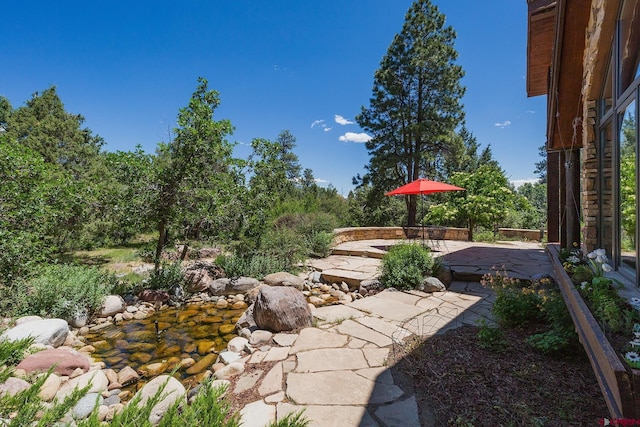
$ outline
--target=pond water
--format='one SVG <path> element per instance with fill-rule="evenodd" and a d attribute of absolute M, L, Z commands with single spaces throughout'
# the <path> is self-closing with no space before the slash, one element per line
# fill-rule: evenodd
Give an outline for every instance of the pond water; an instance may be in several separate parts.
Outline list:
<path fill-rule="evenodd" d="M 212 303 L 197 303 L 163 309 L 142 320 L 131 320 L 112 325 L 86 335 L 87 343 L 95 347 L 96 351 L 92 355 L 95 360 L 104 362 L 107 367 L 118 371 L 128 365 L 144 376 L 154 376 L 171 371 L 182 359 L 193 358 L 196 362 L 212 352 L 217 353 L 225 349 L 229 340 L 235 337 L 235 324 L 245 310 L 219 309 Z M 176 374 L 179 379 L 186 380 L 190 375 L 182 368 Z"/>

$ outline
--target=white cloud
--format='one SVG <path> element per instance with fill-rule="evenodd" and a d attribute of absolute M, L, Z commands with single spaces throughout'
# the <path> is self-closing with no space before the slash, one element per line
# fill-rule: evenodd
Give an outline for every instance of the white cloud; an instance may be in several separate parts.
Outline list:
<path fill-rule="evenodd" d="M 354 124 L 355 122 L 347 120 L 343 116 L 339 115 L 336 114 L 334 117 L 336 123 L 340 124 L 341 125 L 345 125 Z"/>
<path fill-rule="evenodd" d="M 339 141 L 346 142 L 364 143 L 367 142 L 372 139 L 372 137 L 365 133 L 346 132 L 345 134 L 339 137 Z"/>
<path fill-rule="evenodd" d="M 324 127 L 324 124 L 325 120 L 316 120 L 312 122 L 311 127 L 311 128 L 315 128 L 313 127 L 321 125 Z"/>
<path fill-rule="evenodd" d="M 328 183 L 329 181 L 324 179 L 316 178 L 313 180 L 317 183 Z"/>
<path fill-rule="evenodd" d="M 495 123 L 494 126 L 496 127 L 503 128 L 507 127 L 512 123 L 508 120 L 504 121 L 506 122 L 500 123 Z"/>
<path fill-rule="evenodd" d="M 525 111 L 529 114 L 535 114 L 535 111 L 531 110 L 530 110 Z"/>
<path fill-rule="evenodd" d="M 324 127 L 324 131 L 327 132 L 328 132 L 333 128 L 327 127 L 325 126 L 327 125 L 323 126 Z"/>
<path fill-rule="evenodd" d="M 513 180 L 509 181 L 515 186 L 513 187 L 517 188 L 526 183 L 531 183 L 533 184 L 538 182 L 540 180 L 537 178 L 528 178 L 530 179 L 525 179 Z"/>

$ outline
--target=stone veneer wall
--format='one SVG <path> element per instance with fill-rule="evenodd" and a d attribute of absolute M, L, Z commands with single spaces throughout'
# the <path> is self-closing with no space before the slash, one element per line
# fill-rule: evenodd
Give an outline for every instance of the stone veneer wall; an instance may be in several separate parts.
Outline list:
<path fill-rule="evenodd" d="M 603 144 L 603 147 L 608 147 L 608 167 L 603 169 L 604 179 L 600 180 L 599 149 L 597 142 L 597 101 L 600 95 L 601 80 L 605 79 L 597 68 L 598 61 L 603 61 L 603 55 L 608 55 L 609 47 L 609 42 L 605 43 L 601 42 L 601 33 L 605 17 L 605 0 L 592 0 L 589 23 L 585 36 L 585 50 L 583 60 L 582 115 L 583 119 L 582 134 L 581 199 L 581 205 L 583 220 L 582 238 L 583 249 L 590 251 L 597 247 L 602 236 L 603 245 L 611 248 L 611 226 L 607 236 L 598 235 L 608 228 L 598 225 L 600 210 L 598 193 L 606 189 L 600 188 L 602 183 L 611 182 L 611 155 L 610 144 Z M 612 218 L 612 206 L 609 202 L 604 217 Z"/>

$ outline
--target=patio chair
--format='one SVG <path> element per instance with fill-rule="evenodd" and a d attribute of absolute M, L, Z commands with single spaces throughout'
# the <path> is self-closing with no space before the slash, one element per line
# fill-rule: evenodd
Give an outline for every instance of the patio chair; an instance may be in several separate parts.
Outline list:
<path fill-rule="evenodd" d="M 443 226 L 427 226 L 426 230 L 428 238 L 430 242 L 432 249 L 436 249 L 441 250 L 441 244 L 448 250 L 446 246 L 445 240 L 445 236 L 447 228 Z"/>

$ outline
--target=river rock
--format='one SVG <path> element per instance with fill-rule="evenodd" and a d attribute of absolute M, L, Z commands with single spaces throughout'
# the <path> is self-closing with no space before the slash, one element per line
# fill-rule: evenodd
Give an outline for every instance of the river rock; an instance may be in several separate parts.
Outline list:
<path fill-rule="evenodd" d="M 208 291 L 210 294 L 219 296 L 228 295 L 233 295 L 246 292 L 260 285 L 260 283 L 257 279 L 245 277 L 240 277 L 236 278 L 220 278 L 213 281 L 210 285 Z"/>
<path fill-rule="evenodd" d="M 98 317 L 104 317 L 113 316 L 116 314 L 124 312 L 126 308 L 126 304 L 124 300 L 121 296 L 117 295 L 107 295 L 103 300 L 100 309 L 94 314 Z"/>
<path fill-rule="evenodd" d="M 242 330 L 240 329 L 246 328 L 250 330 L 258 329 L 253 316 L 253 310 L 254 306 L 252 303 L 245 311 L 240 317 L 236 324 L 238 330 Z"/>
<path fill-rule="evenodd" d="M 176 378 L 166 375 L 161 375 L 148 382 L 134 395 L 133 400 L 140 396 L 140 400 L 138 406 L 141 407 L 151 398 L 157 393 L 160 388 L 164 386 L 162 393 L 164 397 L 152 408 L 149 420 L 152 425 L 157 425 L 168 408 L 177 401 L 184 401 L 186 404 L 186 391 L 183 385 Z"/>
<path fill-rule="evenodd" d="M 57 375 L 52 373 L 52 374 L 48 376 L 41 388 L 38 395 L 42 400 L 47 402 L 53 400 L 62 383 L 62 379 Z"/>
<path fill-rule="evenodd" d="M 442 264 L 439 269 L 437 275 L 433 276 L 437 278 L 447 287 L 452 283 L 453 279 L 453 272 L 452 272 L 450 267 L 446 264 Z"/>
<path fill-rule="evenodd" d="M 67 321 L 60 319 L 44 319 L 42 320 L 35 320 L 20 324 L 4 332 L 0 336 L 0 340 L 16 341 L 24 338 L 33 337 L 35 343 L 46 345 L 50 345 L 53 347 L 58 347 L 64 343 L 69 332 L 69 327 Z"/>
<path fill-rule="evenodd" d="M 5 382 L 0 384 L 0 396 L 7 394 L 13 396 L 20 392 L 30 388 L 30 383 L 22 379 L 14 377 L 9 377 Z"/>
<path fill-rule="evenodd" d="M 88 417 L 91 413 L 96 405 L 97 404 L 98 406 L 102 404 L 104 399 L 100 394 L 96 393 L 88 393 L 80 399 L 76 404 L 72 410 L 72 414 L 74 419 L 83 419 Z"/>
<path fill-rule="evenodd" d="M 244 371 L 244 365 L 238 362 L 234 362 L 219 369 L 215 371 L 215 375 L 216 379 L 221 380 L 227 380 L 233 376 L 240 374 Z"/>
<path fill-rule="evenodd" d="M 428 277 L 423 280 L 423 282 L 418 286 L 418 290 L 425 292 L 435 292 L 446 291 L 446 287 L 438 278 L 434 277 Z"/>
<path fill-rule="evenodd" d="M 147 302 L 165 302 L 170 299 L 170 295 L 168 292 L 164 291 L 157 290 L 145 289 L 138 294 L 138 298 L 142 301 Z M 141 312 L 139 311 L 134 314 L 134 319 Z M 140 318 L 144 319 L 145 315 Z"/>
<path fill-rule="evenodd" d="M 75 350 L 68 348 L 64 348 L 60 347 L 55 349 L 47 349 L 31 355 L 22 360 L 16 367 L 28 373 L 41 372 L 46 372 L 52 367 L 54 368 L 53 372 L 59 375 L 66 376 L 70 376 L 76 369 L 80 368 L 83 372 L 88 372 L 90 363 L 89 359 L 86 355 L 82 354 Z"/>
<path fill-rule="evenodd" d="M 240 361 L 242 357 L 239 353 L 232 351 L 222 351 L 218 356 L 218 360 L 225 364 L 226 365 L 228 365 L 232 363 Z"/>
<path fill-rule="evenodd" d="M 249 342 L 252 345 L 259 345 L 264 344 L 269 342 L 273 336 L 272 332 L 259 329 L 252 332 L 250 337 Z"/>
<path fill-rule="evenodd" d="M 236 327 L 235 324 L 224 324 L 220 326 L 219 330 L 219 334 L 222 335 L 226 335 L 231 333 L 234 332 Z"/>
<path fill-rule="evenodd" d="M 304 286 L 304 280 L 296 275 L 286 272 L 276 272 L 268 275 L 264 277 L 263 281 L 268 285 L 273 286 L 288 286 L 293 287 L 301 291 Z"/>
<path fill-rule="evenodd" d="M 359 293 L 366 295 L 372 292 L 376 292 L 380 291 L 384 289 L 384 285 L 380 281 L 376 279 L 372 279 L 370 280 L 365 280 L 361 281 L 359 289 Z"/>
<path fill-rule="evenodd" d="M 137 372 L 133 368 L 126 366 L 118 372 L 117 377 L 117 382 L 125 386 L 131 383 L 135 382 L 139 380 L 139 376 Z"/>
<path fill-rule="evenodd" d="M 312 325 L 312 314 L 305 298 L 299 290 L 293 287 L 271 286 L 264 286 L 260 288 L 253 310 L 253 316 L 257 326 L 261 329 L 269 330 L 275 332 L 288 331 L 310 326 Z"/>
<path fill-rule="evenodd" d="M 218 356 L 213 353 L 209 353 L 202 358 L 198 361 L 192 366 L 188 368 L 185 372 L 190 375 L 193 375 L 201 372 L 209 368 L 216 360 Z"/>
<path fill-rule="evenodd" d="M 83 327 L 87 325 L 89 321 L 89 315 L 86 309 L 81 309 L 72 315 L 68 320 L 70 326 L 74 328 L 79 328 Z"/>
<path fill-rule="evenodd" d="M 232 352 L 241 353 L 249 342 L 248 339 L 241 337 L 235 337 L 229 341 L 227 345 L 228 350 Z"/>
<path fill-rule="evenodd" d="M 108 388 L 109 381 L 104 373 L 100 370 L 93 370 L 95 371 L 90 371 L 80 376 L 70 380 L 60 388 L 56 395 L 57 400 L 62 400 L 72 393 L 74 389 L 81 389 L 91 383 L 91 387 L 89 388 L 88 393 L 100 393 Z"/>

